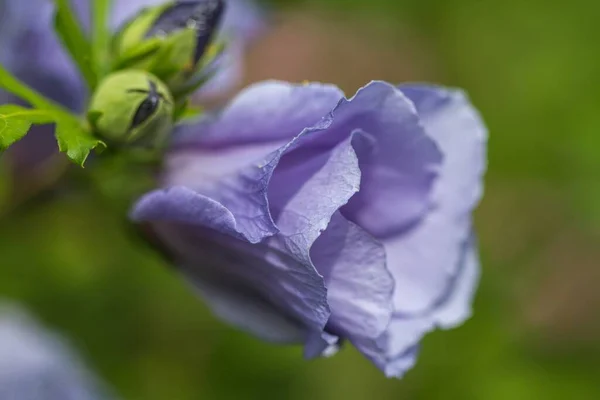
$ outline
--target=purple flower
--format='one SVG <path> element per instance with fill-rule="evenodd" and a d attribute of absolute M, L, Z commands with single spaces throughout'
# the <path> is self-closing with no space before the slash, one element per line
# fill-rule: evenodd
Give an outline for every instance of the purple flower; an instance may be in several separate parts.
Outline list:
<path fill-rule="evenodd" d="M 97 400 L 110 398 L 105 391 L 87 372 L 85 368 L 62 339 L 46 331 L 22 311 L 12 306 L 3 305 L 0 309 L 0 400 L 14 399 L 25 400 Z"/>
<path fill-rule="evenodd" d="M 382 82 L 371 82 L 348 101 L 336 86 L 318 84 L 296 85 L 280 82 L 263 82 L 245 89 L 221 112 L 182 132 L 168 157 L 163 186 L 139 199 L 132 212 L 132 219 L 145 223 L 218 317 L 265 340 L 282 343 L 304 343 L 306 358 L 333 352 L 342 340 L 348 340 L 389 376 L 399 377 L 414 364 L 420 338 L 437 327 L 450 328 L 468 319 L 479 270 L 476 246 L 472 231 L 472 213 L 482 193 L 482 178 L 485 168 L 486 129 L 463 92 L 430 86 L 395 86 Z"/>
<path fill-rule="evenodd" d="M 81 76 L 60 42 L 53 29 L 53 18 L 54 8 L 51 0 L 0 0 L 0 63 L 20 79 L 46 96 L 76 112 L 83 112 L 88 94 Z M 220 34 L 231 39 L 231 45 L 224 55 L 217 73 L 197 95 L 198 100 L 204 100 L 229 90 L 241 81 L 241 63 L 243 54 L 247 46 L 264 29 L 262 15 L 250 0 L 228 0 L 226 11 Z M 12 161 L 17 171 L 26 173 L 57 150 L 50 126 L 36 126 L 23 140 L 14 145 L 10 152 Z M 111 26 L 115 30 L 144 7 L 161 4 L 166 0 L 114 0 Z M 84 27 L 89 27 L 88 0 L 72 0 L 73 8 L 82 19 Z M 14 97 L 0 90 L 0 104 L 17 101 Z"/>

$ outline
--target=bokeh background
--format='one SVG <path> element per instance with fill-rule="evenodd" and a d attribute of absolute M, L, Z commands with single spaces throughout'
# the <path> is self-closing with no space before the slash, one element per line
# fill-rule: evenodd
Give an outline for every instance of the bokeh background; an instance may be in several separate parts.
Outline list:
<path fill-rule="evenodd" d="M 91 367 L 127 399 L 163 400 L 222 399 L 409 399 L 413 400 L 600 399 L 600 72 L 599 28 L 600 2 L 589 0 L 552 1 L 542 0 L 352 0 L 272 1 L 271 28 L 247 56 L 246 83 L 267 78 L 328 81 L 340 85 L 349 95 L 372 78 L 396 82 L 429 81 L 465 88 L 484 116 L 491 132 L 486 194 L 477 214 L 484 272 L 472 320 L 457 330 L 433 333 L 425 339 L 418 365 L 402 380 L 389 380 L 349 346 L 334 358 L 305 362 L 299 349 L 266 345 L 217 321 L 183 283 L 153 253 L 137 246 L 123 230 L 119 219 L 92 195 L 74 194 L 0 220 L 0 297 L 20 300 L 48 326 L 66 335 Z M 8 181 L 0 177 L 0 193 Z"/>

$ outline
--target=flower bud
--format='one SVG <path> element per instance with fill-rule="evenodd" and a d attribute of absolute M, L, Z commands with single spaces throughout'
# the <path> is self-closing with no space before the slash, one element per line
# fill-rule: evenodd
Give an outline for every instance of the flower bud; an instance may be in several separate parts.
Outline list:
<path fill-rule="evenodd" d="M 92 97 L 88 113 L 88 120 L 94 132 L 110 143 L 142 145 L 148 147 L 160 147 L 165 141 L 172 129 L 174 108 L 172 95 L 165 84 L 155 76 L 147 72 L 139 70 L 124 70 L 112 74 L 106 77 L 100 84 Z"/>
<path fill-rule="evenodd" d="M 200 61 L 205 55 L 224 12 L 224 0 L 195 0 L 187 1 L 179 0 L 159 6 L 147 8 L 126 24 L 117 35 L 115 42 L 115 48 L 117 55 L 117 69 L 128 68 L 143 69 L 149 71 L 165 82 L 174 92 L 178 92 L 203 67 Z"/>

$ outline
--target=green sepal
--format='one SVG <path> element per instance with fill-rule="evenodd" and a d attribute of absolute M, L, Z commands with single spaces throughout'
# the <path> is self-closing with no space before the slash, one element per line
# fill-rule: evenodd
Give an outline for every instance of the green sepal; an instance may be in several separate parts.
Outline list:
<path fill-rule="evenodd" d="M 217 71 L 210 71 L 212 72 L 200 73 L 196 78 L 189 81 L 184 85 L 177 88 L 177 90 L 173 92 L 173 96 L 177 99 L 185 98 L 191 95 L 199 89 L 210 80 L 213 78 Z"/>
<path fill-rule="evenodd" d="M 199 89 L 211 79 L 213 78 L 218 71 L 217 67 L 214 65 L 221 56 L 226 48 L 227 42 L 222 40 L 210 46 L 207 52 L 199 62 L 194 73 L 187 76 L 187 79 L 177 82 L 171 82 L 171 88 L 173 95 L 176 100 L 182 99 L 188 97 Z"/>
<path fill-rule="evenodd" d="M 155 7 L 147 7 L 143 9 L 132 18 L 126 22 L 113 38 L 113 51 L 119 55 L 125 54 L 146 40 L 145 36 L 154 23 L 164 11 L 175 3 L 172 1 Z"/>
<path fill-rule="evenodd" d="M 124 52 L 115 62 L 112 67 L 113 72 L 114 71 L 125 69 L 132 69 L 137 66 L 143 64 L 144 61 L 150 58 L 160 50 L 163 40 L 158 38 L 152 38 L 140 43 Z"/>
<path fill-rule="evenodd" d="M 93 0 L 90 10 L 90 15 L 92 22 L 91 49 L 93 64 L 95 68 L 95 79 L 97 83 L 109 72 L 111 60 L 110 44 L 111 40 L 111 33 L 108 24 L 108 20 L 113 0 Z"/>
<path fill-rule="evenodd" d="M 191 75 L 193 66 L 193 56 L 195 48 L 196 34 L 193 29 L 183 29 L 169 35 L 163 42 L 159 50 L 149 61 L 149 65 L 148 70 L 166 83 L 172 90 L 172 85 L 170 81 L 175 80 L 184 79 Z"/>
<path fill-rule="evenodd" d="M 95 88 L 97 81 L 96 73 L 94 69 L 91 48 L 89 41 L 73 13 L 72 8 L 68 0 L 53 0 L 56 8 L 54 22 L 55 30 L 67 50 L 78 67 L 88 85 L 91 89 Z"/>
<path fill-rule="evenodd" d="M 196 120 L 201 117 L 204 111 L 202 107 L 192 105 L 188 97 L 186 99 L 176 105 L 174 112 L 174 120 L 176 124 L 184 124 L 192 122 Z"/>
<path fill-rule="evenodd" d="M 174 108 L 173 119 L 175 123 L 177 123 L 185 112 L 190 103 L 190 102 L 189 98 L 184 98 L 176 103 Z"/>

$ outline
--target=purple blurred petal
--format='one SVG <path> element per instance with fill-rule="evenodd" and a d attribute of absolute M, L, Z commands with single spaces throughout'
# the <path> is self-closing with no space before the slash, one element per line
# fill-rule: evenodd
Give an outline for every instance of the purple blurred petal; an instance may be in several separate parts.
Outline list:
<path fill-rule="evenodd" d="M 85 367 L 62 339 L 46 331 L 24 313 L 15 307 L 3 305 L 0 309 L 0 399 L 36 400 L 97 400 L 109 398 L 106 392 L 87 371 Z"/>
<path fill-rule="evenodd" d="M 239 40 L 240 43 L 246 45 L 255 40 L 263 33 L 266 28 L 266 23 L 265 18 L 266 10 L 255 1 L 247 0 L 226 0 L 226 12 L 223 21 L 221 31 L 224 36 Z"/>
<path fill-rule="evenodd" d="M 230 92 L 234 89 L 241 83 L 243 75 L 243 65 L 242 61 L 245 55 L 245 46 L 241 43 L 233 41 L 227 47 L 217 60 L 207 68 L 211 73 L 214 69 L 214 73 L 206 83 L 202 85 L 198 91 L 193 96 L 193 100 L 201 103 L 224 95 Z"/>
<path fill-rule="evenodd" d="M 388 265 L 397 282 L 395 297 L 396 311 L 406 314 L 419 313 L 433 306 L 446 291 L 460 264 L 462 244 L 468 240 L 471 233 L 471 214 L 482 193 L 482 178 L 485 168 L 485 149 L 487 132 L 478 115 L 462 93 L 439 88 L 412 86 L 402 86 L 401 90 L 414 102 L 428 135 L 436 141 L 444 156 L 443 166 L 433 190 L 434 207 L 421 223 L 399 236 L 384 239 L 384 243 L 388 257 Z"/>

